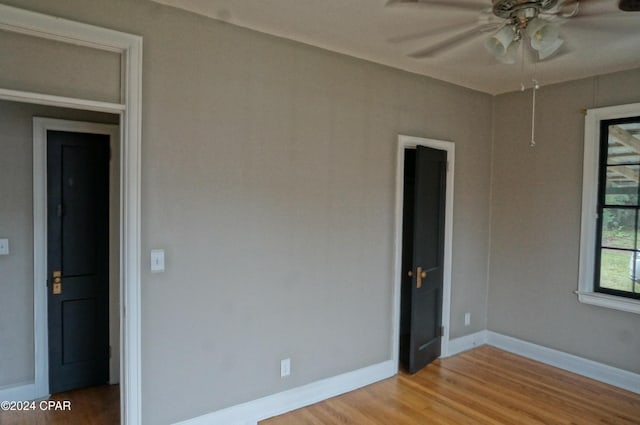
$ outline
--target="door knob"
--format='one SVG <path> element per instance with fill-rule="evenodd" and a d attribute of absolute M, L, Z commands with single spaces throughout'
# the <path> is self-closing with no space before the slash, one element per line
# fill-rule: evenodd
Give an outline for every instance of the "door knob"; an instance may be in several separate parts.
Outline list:
<path fill-rule="evenodd" d="M 418 266 L 417 269 L 417 273 L 416 286 L 418 289 L 421 288 L 422 284 L 422 279 L 426 278 L 426 271 L 423 271 L 421 266 Z"/>
<path fill-rule="evenodd" d="M 62 275 L 61 271 L 55 271 L 52 273 L 53 281 L 52 288 L 52 292 L 54 295 L 58 295 L 62 293 Z"/>
<path fill-rule="evenodd" d="M 417 288 L 421 288 L 422 284 L 422 279 L 425 279 L 427 276 L 427 272 L 423 270 L 422 271 L 422 267 L 418 267 L 417 270 Z M 413 271 L 409 270 L 407 274 L 408 274 L 409 277 L 413 277 Z"/>

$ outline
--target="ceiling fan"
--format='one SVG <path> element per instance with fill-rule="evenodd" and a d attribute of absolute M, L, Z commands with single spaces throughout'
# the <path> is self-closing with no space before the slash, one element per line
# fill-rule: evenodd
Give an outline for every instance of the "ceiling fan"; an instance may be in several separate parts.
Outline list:
<path fill-rule="evenodd" d="M 560 35 L 560 24 L 579 18 L 600 16 L 604 14 L 592 13 L 584 13 L 580 8 L 582 3 L 592 3 L 605 0 L 491 0 L 492 5 L 470 0 L 388 0 L 387 6 L 402 5 L 424 6 L 444 9 L 474 11 L 480 12 L 477 21 L 471 24 L 456 25 L 438 31 L 456 31 L 454 35 L 426 48 L 410 53 L 409 57 L 418 58 L 432 57 L 446 50 L 485 34 L 489 34 L 485 40 L 485 47 L 494 58 L 503 63 L 511 64 L 516 62 L 521 47 L 526 42 L 537 55 L 539 60 L 547 59 L 557 52 L 564 42 Z M 640 0 L 620 0 L 618 8 L 623 11 L 640 11 Z M 391 41 L 410 40 L 412 36 L 397 38 Z M 617 10 L 614 16 L 621 16 Z"/>

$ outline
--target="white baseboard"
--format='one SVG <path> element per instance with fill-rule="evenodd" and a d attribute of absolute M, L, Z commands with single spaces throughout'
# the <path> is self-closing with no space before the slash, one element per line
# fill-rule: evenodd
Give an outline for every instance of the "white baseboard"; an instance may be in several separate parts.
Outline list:
<path fill-rule="evenodd" d="M 486 340 L 487 344 L 518 355 L 596 380 L 640 394 L 640 374 L 635 373 L 620 369 L 570 354 L 490 331 L 486 331 Z"/>
<path fill-rule="evenodd" d="M 478 331 L 478 332 L 461 337 L 453 339 L 448 342 L 448 346 L 446 355 L 442 357 L 449 357 L 485 344 L 487 339 L 487 330 Z"/>
<path fill-rule="evenodd" d="M 258 421 L 282 414 L 354 390 L 395 375 L 397 371 L 397 364 L 391 360 L 326 379 L 259 399 L 227 408 L 201 416 L 180 422 L 174 425 L 257 425 Z"/>
<path fill-rule="evenodd" d="M 181 422 L 174 425 L 257 425 L 258 421 L 285 413 L 362 387 L 395 375 L 397 371 L 397 365 L 390 360 L 378 364 L 323 380 L 276 394 L 214 412 Z M 568 371 L 640 394 L 640 375 L 556 350 L 490 331 L 483 330 L 466 336 L 449 340 L 446 358 L 485 344 Z"/>
<path fill-rule="evenodd" d="M 30 382 L 26 383 L 22 383 L 12 386 L 0 388 L 0 401 L 26 401 L 35 400 L 48 397 L 49 395 L 47 391 L 40 389 L 34 382 Z"/>

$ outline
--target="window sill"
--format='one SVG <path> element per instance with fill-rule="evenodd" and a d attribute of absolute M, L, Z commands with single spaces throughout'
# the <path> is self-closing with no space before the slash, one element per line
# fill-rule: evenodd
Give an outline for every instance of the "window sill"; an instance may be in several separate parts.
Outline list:
<path fill-rule="evenodd" d="M 640 300 L 633 299 L 593 292 L 577 292 L 579 302 L 627 312 L 640 314 Z"/>

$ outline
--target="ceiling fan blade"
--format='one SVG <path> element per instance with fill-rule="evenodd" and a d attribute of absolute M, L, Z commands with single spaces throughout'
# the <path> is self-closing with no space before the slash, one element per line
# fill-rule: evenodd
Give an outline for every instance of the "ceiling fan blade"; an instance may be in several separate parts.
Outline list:
<path fill-rule="evenodd" d="M 585 7 L 585 5 L 589 5 L 601 3 L 605 4 L 609 4 L 613 2 L 613 0 L 559 0 L 557 4 L 554 9 L 566 7 L 573 7 L 578 2 L 581 7 Z"/>
<path fill-rule="evenodd" d="M 638 18 L 637 14 L 627 12 L 618 7 L 618 1 L 606 0 L 577 0 L 579 3 L 579 8 L 576 18 L 596 16 L 601 17 L 633 17 Z M 606 5 L 605 10 L 598 10 L 598 8 L 603 9 L 599 4 Z M 616 7 L 613 7 L 612 3 L 616 3 Z M 565 0 L 568 1 L 577 1 L 575 0 Z"/>
<path fill-rule="evenodd" d="M 619 3 L 619 9 L 628 12 L 639 12 L 640 10 L 640 1 L 636 0 L 620 0 Z"/>
<path fill-rule="evenodd" d="M 565 25 L 570 22 L 580 21 L 581 22 L 596 22 L 605 20 L 611 23 L 614 22 L 623 22 L 635 19 L 637 20 L 640 16 L 637 14 L 622 12 L 618 10 L 614 11 L 586 11 L 580 10 L 575 16 L 566 16 L 566 17 L 556 14 L 541 13 L 539 16 L 551 22 L 557 22 Z"/>
<path fill-rule="evenodd" d="M 592 34 L 595 32 L 603 34 L 612 34 L 629 35 L 629 26 L 617 24 L 615 25 L 611 25 L 611 21 L 604 22 L 600 21 L 584 20 L 578 20 L 574 21 L 572 20 L 563 25 L 572 32 L 583 32 Z"/>
<path fill-rule="evenodd" d="M 580 11 L 577 15 L 569 19 L 581 19 L 579 20 L 588 19 L 622 19 L 620 20 L 629 19 L 638 19 L 640 15 L 627 12 L 623 12 L 619 10 L 615 11 L 597 12 L 598 11 L 588 12 L 590 11 L 584 12 Z"/>
<path fill-rule="evenodd" d="M 632 17 L 634 14 L 627 13 L 614 6 L 614 0 L 560 0 L 553 9 L 540 13 L 541 16 L 548 20 L 555 20 L 570 19 L 590 17 L 605 17 L 609 18 L 614 17 Z"/>
<path fill-rule="evenodd" d="M 605 10 L 600 10 L 596 7 L 591 7 L 587 6 L 591 3 L 583 4 L 581 3 L 576 17 L 599 16 L 633 17 L 637 18 L 639 16 L 637 14 L 626 12 L 621 10 L 617 8 L 605 8 Z"/>
<path fill-rule="evenodd" d="M 424 38 L 430 37 L 430 36 L 442 34 L 446 32 L 459 31 L 471 28 L 475 28 L 477 26 L 477 22 L 473 22 L 471 23 L 467 22 L 462 24 L 455 24 L 444 27 L 430 28 L 426 30 L 415 33 L 394 37 L 387 40 L 389 42 L 395 44 L 418 40 Z"/>
<path fill-rule="evenodd" d="M 456 47 L 459 45 L 469 41 L 478 36 L 483 34 L 482 27 L 475 27 L 455 35 L 431 46 L 411 53 L 407 56 L 418 59 L 421 58 L 431 57 L 436 55 L 444 50 Z"/>
<path fill-rule="evenodd" d="M 458 10 L 472 11 L 482 11 L 491 6 L 489 5 L 470 1 L 458 0 L 388 0 L 385 6 L 402 6 L 425 7 L 433 6 L 434 7 Z"/>

